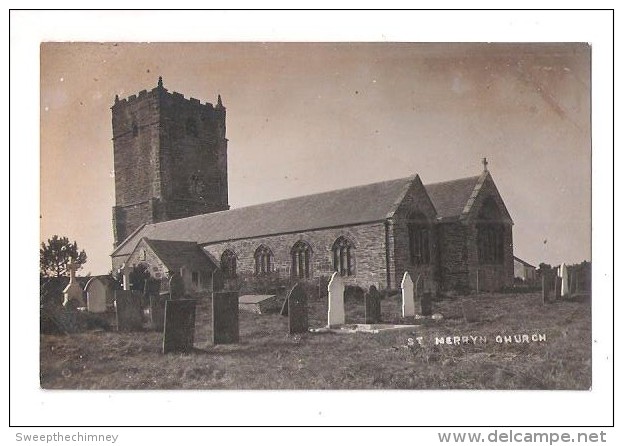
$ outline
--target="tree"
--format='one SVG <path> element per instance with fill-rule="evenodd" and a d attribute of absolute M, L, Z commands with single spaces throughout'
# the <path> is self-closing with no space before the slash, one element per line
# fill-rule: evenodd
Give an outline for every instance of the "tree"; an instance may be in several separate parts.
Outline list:
<path fill-rule="evenodd" d="M 87 260 L 87 256 L 84 250 L 78 251 L 78 247 L 76 241 L 70 243 L 68 237 L 60 237 L 55 234 L 52 238 L 47 240 L 47 243 L 41 243 L 40 256 L 40 274 L 44 277 L 59 277 L 68 275 L 67 265 L 72 258 L 76 264 L 83 265 Z"/>

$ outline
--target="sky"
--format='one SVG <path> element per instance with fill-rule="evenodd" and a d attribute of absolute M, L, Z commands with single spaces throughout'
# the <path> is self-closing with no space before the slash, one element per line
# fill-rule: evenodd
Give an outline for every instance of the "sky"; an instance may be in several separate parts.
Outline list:
<path fill-rule="evenodd" d="M 76 43 L 42 43 L 40 49 L 40 241 L 45 241 L 55 234 L 69 237 L 88 253 L 88 261 L 80 273 L 106 274 L 111 267 L 114 184 L 110 109 L 117 93 L 121 98 L 155 87 L 161 75 L 166 89 L 215 104 L 219 93 L 227 110 L 229 201 L 231 208 L 419 174 L 424 184 L 478 175 L 482 170 L 481 158 L 487 157 L 490 171 L 512 217 L 515 255 L 530 263 L 573 263 L 591 259 L 591 222 L 590 45 L 580 43 L 560 44 L 300 43 Z"/>

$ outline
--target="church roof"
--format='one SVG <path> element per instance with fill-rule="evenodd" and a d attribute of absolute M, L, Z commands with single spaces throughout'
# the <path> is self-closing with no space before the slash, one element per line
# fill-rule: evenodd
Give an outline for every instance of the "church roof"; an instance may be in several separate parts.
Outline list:
<path fill-rule="evenodd" d="M 474 192 L 482 175 L 443 182 L 425 185 L 426 190 L 437 212 L 438 218 L 442 220 L 459 218 L 465 212 L 468 201 Z"/>
<path fill-rule="evenodd" d="M 392 216 L 417 176 L 410 177 L 293 198 L 163 222 L 145 225 L 130 236 L 113 252 L 113 256 L 130 255 L 140 239 L 148 236 L 150 244 L 156 240 L 171 240 L 193 242 L 201 245 L 216 242 L 342 226 L 382 221 Z"/>
<path fill-rule="evenodd" d="M 145 243 L 151 248 L 156 255 L 170 271 L 178 271 L 182 266 L 199 265 L 205 265 L 213 269 L 214 267 L 213 263 L 196 242 L 190 242 L 174 240 L 157 240 L 144 238 Z"/>

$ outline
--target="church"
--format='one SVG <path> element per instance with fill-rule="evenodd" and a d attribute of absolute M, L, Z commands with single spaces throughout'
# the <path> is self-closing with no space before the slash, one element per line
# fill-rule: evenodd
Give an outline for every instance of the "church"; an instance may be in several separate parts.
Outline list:
<path fill-rule="evenodd" d="M 312 280 L 339 272 L 346 284 L 398 289 L 405 270 L 428 292 L 446 292 L 493 291 L 512 286 L 514 270 L 512 219 L 483 159 L 483 172 L 475 176 L 425 185 L 418 174 L 403 178 L 245 207 L 230 209 L 228 201 L 226 111 L 219 94 L 216 105 L 168 91 L 160 78 L 156 87 L 125 99 L 115 98 L 112 114 L 116 204 L 113 209 L 114 250 L 111 255 L 113 269 L 139 268 L 158 280 L 172 273 L 180 273 L 190 295 L 212 289 L 215 276 L 228 279 L 268 276 Z"/>

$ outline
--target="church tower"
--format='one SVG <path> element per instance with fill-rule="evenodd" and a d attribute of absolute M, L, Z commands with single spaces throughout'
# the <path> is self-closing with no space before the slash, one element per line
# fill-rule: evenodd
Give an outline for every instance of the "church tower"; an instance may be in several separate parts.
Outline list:
<path fill-rule="evenodd" d="M 228 201 L 226 111 L 219 94 L 216 106 L 209 103 L 202 103 L 196 98 L 186 99 L 181 93 L 168 93 L 159 77 L 158 85 L 150 91 L 144 90 L 126 99 L 119 99 L 117 95 L 112 110 L 112 121 L 116 204 L 113 209 L 113 226 L 115 247 L 143 224 L 159 222 L 229 209 Z"/>

